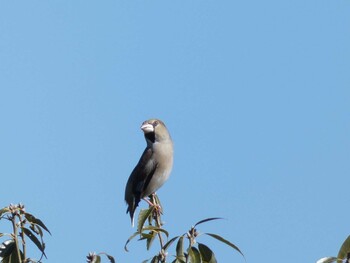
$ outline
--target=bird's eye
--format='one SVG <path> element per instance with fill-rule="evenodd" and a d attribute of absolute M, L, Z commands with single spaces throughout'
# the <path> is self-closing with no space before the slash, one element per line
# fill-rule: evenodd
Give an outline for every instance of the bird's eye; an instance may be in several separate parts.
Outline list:
<path fill-rule="evenodd" d="M 157 121 L 158 120 L 154 121 L 153 125 L 154 127 L 158 125 L 160 123 Z"/>

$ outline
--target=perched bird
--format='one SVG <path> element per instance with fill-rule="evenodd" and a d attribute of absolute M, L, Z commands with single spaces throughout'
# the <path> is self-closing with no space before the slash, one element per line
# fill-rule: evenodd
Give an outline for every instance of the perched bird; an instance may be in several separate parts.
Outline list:
<path fill-rule="evenodd" d="M 165 182 L 169 177 L 173 164 L 173 143 L 170 135 L 165 125 L 161 120 L 155 119 L 150 119 L 142 123 L 141 128 L 143 130 L 147 145 L 138 163 L 132 172 L 127 182 L 125 192 L 125 200 L 128 206 L 127 210 L 130 214 L 132 225 L 133 227 L 134 215 L 135 211 L 141 199 L 145 199 L 157 191 Z"/>

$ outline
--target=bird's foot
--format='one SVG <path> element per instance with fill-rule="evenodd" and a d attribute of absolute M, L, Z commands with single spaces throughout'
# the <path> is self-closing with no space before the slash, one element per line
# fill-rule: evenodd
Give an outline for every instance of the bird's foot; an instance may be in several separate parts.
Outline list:
<path fill-rule="evenodd" d="M 160 215 L 161 214 L 163 214 L 163 211 L 158 198 L 156 194 L 157 193 L 153 193 L 153 194 L 149 196 L 149 199 L 145 198 L 144 199 L 149 205 L 149 206 L 154 208 L 154 212 L 155 212 Z"/>

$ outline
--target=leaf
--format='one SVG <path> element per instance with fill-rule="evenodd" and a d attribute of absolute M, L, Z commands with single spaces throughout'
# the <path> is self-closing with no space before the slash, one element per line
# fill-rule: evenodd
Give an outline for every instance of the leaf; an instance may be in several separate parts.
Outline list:
<path fill-rule="evenodd" d="M 176 247 L 176 258 L 179 260 L 185 260 L 185 258 L 183 248 L 183 241 L 184 237 L 182 236 L 181 236 L 178 241 Z"/>
<path fill-rule="evenodd" d="M 161 228 L 153 226 L 148 226 L 146 227 L 145 227 L 141 230 L 143 231 L 147 230 L 157 232 L 157 233 L 160 232 L 164 233 L 168 239 L 169 233 L 167 231 Z"/>
<path fill-rule="evenodd" d="M 38 235 L 40 235 L 41 239 L 43 236 L 43 232 L 40 226 L 33 224 L 31 224 L 30 227 L 31 230 Z"/>
<path fill-rule="evenodd" d="M 154 209 L 154 207 L 151 207 L 147 209 L 142 209 L 139 213 L 138 219 L 137 230 L 140 234 L 141 233 L 144 226 L 145 222 L 149 216 L 150 216 Z"/>
<path fill-rule="evenodd" d="M 104 255 L 108 258 L 111 263 L 115 263 L 115 261 L 114 257 L 104 252 L 102 252 L 97 255 Z"/>
<path fill-rule="evenodd" d="M 209 233 L 205 233 L 205 234 L 210 236 L 226 244 L 231 247 L 237 251 L 244 257 L 244 255 L 238 247 L 232 243 L 218 235 Z"/>
<path fill-rule="evenodd" d="M 338 258 L 338 262 L 341 262 L 342 259 L 346 259 L 348 257 L 348 253 L 350 253 L 350 234 L 345 241 L 343 243 L 339 251 L 337 258 Z"/>
<path fill-rule="evenodd" d="M 325 257 L 320 259 L 315 263 L 332 263 L 336 261 L 338 259 L 334 257 Z"/>
<path fill-rule="evenodd" d="M 217 220 L 222 219 L 224 218 L 215 217 L 213 218 L 208 218 L 200 221 L 195 224 L 194 227 L 196 227 L 196 226 L 205 222 L 212 221 L 213 220 Z"/>
<path fill-rule="evenodd" d="M 7 240 L 3 242 L 0 246 L 0 257 L 4 258 L 10 255 L 16 247 L 15 241 L 12 238 L 11 240 Z"/>
<path fill-rule="evenodd" d="M 3 258 L 1 262 L 4 263 L 16 263 L 20 262 L 19 260 L 17 251 L 16 250 L 8 256 Z"/>
<path fill-rule="evenodd" d="M 115 260 L 113 256 L 106 254 L 107 257 L 111 263 L 115 263 Z"/>
<path fill-rule="evenodd" d="M 197 248 L 193 247 L 190 247 L 188 250 L 188 254 L 190 258 L 190 262 L 193 263 L 201 263 L 201 259 L 200 254 Z"/>
<path fill-rule="evenodd" d="M 124 249 L 126 252 L 130 252 L 129 251 L 127 248 L 127 244 L 134 238 L 139 235 L 139 232 L 135 232 L 134 234 L 129 237 L 125 244 Z"/>
<path fill-rule="evenodd" d="M 98 255 L 94 255 L 93 260 L 92 259 L 91 263 L 100 263 L 101 261 L 101 257 Z"/>
<path fill-rule="evenodd" d="M 150 232 L 152 233 L 148 239 L 147 237 L 146 248 L 148 250 L 150 249 L 153 242 L 157 234 L 156 232 Z"/>
<path fill-rule="evenodd" d="M 151 261 L 151 263 L 158 263 L 158 256 L 154 256 Z"/>
<path fill-rule="evenodd" d="M 48 232 L 51 236 L 51 232 L 49 230 L 41 220 L 28 213 L 25 213 L 25 217 L 30 223 L 38 225 Z"/>
<path fill-rule="evenodd" d="M 0 246 L 0 258 L 2 258 L 1 262 L 4 263 L 18 263 L 19 261 L 18 253 L 17 252 L 16 245 L 14 240 L 5 240 Z M 23 254 L 21 250 L 20 253 L 23 258 Z"/>
<path fill-rule="evenodd" d="M 177 238 L 179 238 L 179 236 L 177 236 L 171 239 L 163 246 L 163 250 L 166 251 Z"/>
<path fill-rule="evenodd" d="M 200 243 L 198 243 L 198 247 L 203 263 L 217 263 L 217 261 L 215 257 L 215 255 L 211 249 L 205 245 Z"/>
<path fill-rule="evenodd" d="M 46 258 L 47 258 L 45 252 L 44 253 L 45 248 L 44 244 L 41 243 L 38 239 L 32 232 L 32 231 L 26 228 L 22 228 L 22 230 L 25 234 L 25 235 L 29 237 L 34 244 L 35 244 L 45 257 Z"/>
<path fill-rule="evenodd" d="M 8 207 L 3 207 L 5 208 L 0 209 L 0 218 L 1 220 L 1 216 L 4 214 L 9 212 L 10 211 Z"/>

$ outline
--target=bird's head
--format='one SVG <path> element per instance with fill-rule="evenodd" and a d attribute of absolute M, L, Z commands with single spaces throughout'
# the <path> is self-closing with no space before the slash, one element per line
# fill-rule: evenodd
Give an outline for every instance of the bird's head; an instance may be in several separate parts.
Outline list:
<path fill-rule="evenodd" d="M 170 136 L 168 131 L 165 125 L 161 120 L 157 119 L 149 119 L 151 120 L 147 120 L 142 123 L 141 128 L 143 130 L 146 140 L 149 141 L 153 143 L 156 141 L 158 141 L 170 139 Z"/>

